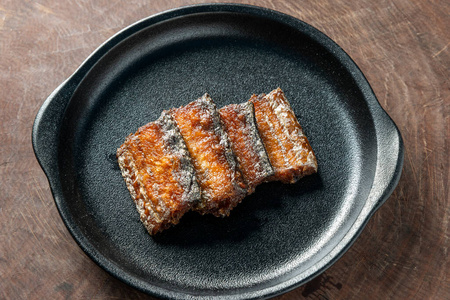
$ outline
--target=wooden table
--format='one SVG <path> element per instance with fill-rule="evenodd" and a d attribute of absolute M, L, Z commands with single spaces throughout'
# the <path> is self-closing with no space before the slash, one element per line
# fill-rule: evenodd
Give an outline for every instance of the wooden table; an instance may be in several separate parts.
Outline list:
<path fill-rule="evenodd" d="M 372 86 L 382 106 L 395 121 L 403 135 L 406 150 L 403 172 L 399 183 L 393 194 L 372 218 L 358 240 L 342 258 L 324 273 L 303 286 L 275 299 L 446 299 L 450 299 L 449 254 L 449 183 L 450 31 L 450 1 L 412 0 L 360 1 L 304 0 L 270 1 L 238 1 L 259 5 L 292 15 L 314 26 L 335 40 L 358 64 Z M 91 0 L 75 1 L 4 1 L 0 2 L 0 238 L 0 299 L 9 299 L 152 299 L 107 274 L 85 255 L 70 236 L 55 207 L 46 177 L 36 161 L 31 144 L 31 128 L 36 114 L 46 97 L 81 64 L 89 54 L 114 33 L 140 19 L 171 8 L 204 1 L 95 1 Z"/>

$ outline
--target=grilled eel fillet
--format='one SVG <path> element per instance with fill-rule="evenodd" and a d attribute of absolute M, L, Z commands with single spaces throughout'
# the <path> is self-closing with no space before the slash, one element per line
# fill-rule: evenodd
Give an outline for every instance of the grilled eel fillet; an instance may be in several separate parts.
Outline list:
<path fill-rule="evenodd" d="M 117 151 L 117 155 L 120 168 L 128 189 L 136 205 L 141 220 L 148 232 L 152 235 L 178 223 L 183 214 L 192 208 L 200 199 L 200 189 L 197 182 L 195 172 L 187 149 L 173 118 L 164 111 L 159 119 L 140 128 L 135 134 L 129 135 L 124 143 Z"/>
<path fill-rule="evenodd" d="M 200 98 L 184 106 L 170 110 L 171 115 L 173 116 L 190 153 L 200 186 L 201 190 L 201 201 L 193 208 L 202 214 L 210 213 L 216 216 L 227 216 L 230 212 L 246 195 L 247 187 L 239 170 L 226 133 L 223 129 L 217 109 L 209 95 L 205 94 Z"/>
<path fill-rule="evenodd" d="M 284 183 L 294 183 L 301 177 L 317 172 L 317 161 L 314 153 L 291 107 L 282 90 L 278 88 L 266 95 L 253 95 L 249 101 L 254 104 L 255 113 L 258 129 L 273 168 L 275 173 L 269 180 L 278 180 Z"/>
<path fill-rule="evenodd" d="M 241 104 L 231 104 L 220 109 L 219 112 L 224 128 L 228 135 L 232 149 L 238 161 L 239 167 L 248 186 L 248 194 L 253 193 L 257 185 L 258 185 L 274 174 L 274 172 L 259 134 L 256 124 L 253 102 L 246 102 Z"/>

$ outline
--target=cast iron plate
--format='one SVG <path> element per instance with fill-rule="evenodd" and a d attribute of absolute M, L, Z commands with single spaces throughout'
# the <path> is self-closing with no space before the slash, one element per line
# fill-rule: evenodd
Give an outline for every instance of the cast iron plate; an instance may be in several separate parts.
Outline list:
<path fill-rule="evenodd" d="M 355 240 L 372 214 L 390 195 L 398 181 L 403 159 L 403 148 L 400 134 L 392 121 L 381 108 L 363 74 L 343 50 L 322 33 L 299 20 L 277 12 L 252 6 L 219 4 L 192 6 L 169 11 L 144 19 L 116 34 L 93 53 L 69 79 L 56 89 L 44 103 L 36 118 L 33 130 L 33 144 L 36 155 L 47 176 L 61 216 L 79 246 L 99 265 L 109 273 L 136 288 L 155 296 L 167 298 L 264 298 L 274 296 L 299 286 L 321 273 L 339 258 Z M 268 92 L 277 87 L 284 89 L 316 153 L 320 172 L 293 185 L 277 183 L 263 184 L 225 219 L 188 213 L 177 226 L 153 238 L 146 233 L 119 171 L 114 153 L 128 134 L 159 116 L 162 110 L 184 105 L 208 91 L 219 106 L 247 101 L 252 93 Z"/>

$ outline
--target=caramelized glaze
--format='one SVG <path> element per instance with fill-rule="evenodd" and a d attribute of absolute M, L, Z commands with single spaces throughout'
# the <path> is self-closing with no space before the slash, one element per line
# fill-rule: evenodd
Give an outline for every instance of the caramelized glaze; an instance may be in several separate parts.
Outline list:
<path fill-rule="evenodd" d="M 265 149 L 260 137 L 258 131 L 254 114 L 253 102 L 247 102 L 240 104 L 231 104 L 220 109 L 219 111 L 222 122 L 227 133 L 234 153 L 239 164 L 239 167 L 249 188 L 248 194 L 253 193 L 256 187 L 274 173 Z"/>
<path fill-rule="evenodd" d="M 118 150 L 117 154 L 123 177 L 139 211 L 141 220 L 152 235 L 178 223 L 182 215 L 191 208 L 193 204 L 199 200 L 200 192 L 190 160 L 182 139 L 170 116 L 164 113 L 161 118 L 142 127 L 134 134 L 129 136 L 124 143 Z"/>
<path fill-rule="evenodd" d="M 282 90 L 279 88 L 266 95 L 252 96 L 250 100 L 254 105 L 255 111 L 255 115 L 260 135 L 262 139 L 275 173 L 270 180 L 279 180 L 285 183 L 294 183 L 301 177 L 317 172 L 317 161 L 314 153 L 303 131 Z"/>
<path fill-rule="evenodd" d="M 227 135 L 223 130 L 217 110 L 209 95 L 205 94 L 202 98 L 190 103 L 186 106 L 171 110 L 170 112 L 174 118 L 187 146 L 193 162 L 202 192 L 202 199 L 199 203 L 196 208 L 201 214 L 210 213 L 217 216 L 225 216 L 229 214 L 232 208 L 236 206 L 246 195 L 246 187 L 241 174 L 237 167 L 234 155 L 230 147 Z"/>

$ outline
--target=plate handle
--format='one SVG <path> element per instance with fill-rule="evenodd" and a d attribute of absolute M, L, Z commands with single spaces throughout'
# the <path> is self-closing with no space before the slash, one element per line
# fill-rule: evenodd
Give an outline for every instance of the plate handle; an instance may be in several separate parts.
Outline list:
<path fill-rule="evenodd" d="M 32 131 L 32 144 L 35 155 L 39 163 L 47 176 L 48 180 L 54 179 L 58 178 L 57 156 L 57 152 L 59 140 L 59 132 L 64 116 L 64 112 L 70 100 L 73 93 L 78 85 L 78 80 L 76 80 L 75 76 L 71 76 L 53 91 L 43 104 L 36 115 Z"/>
<path fill-rule="evenodd" d="M 372 189 L 370 193 L 369 202 L 371 206 L 371 210 L 370 214 L 372 214 L 387 200 L 394 190 L 399 181 L 403 165 L 404 155 L 404 151 L 403 140 L 400 132 L 393 121 L 383 109 L 379 106 L 376 112 L 374 112 L 374 118 L 377 119 L 375 128 L 377 137 L 377 153 L 378 157 L 375 175 Z"/>

